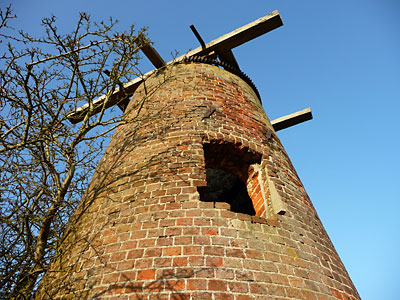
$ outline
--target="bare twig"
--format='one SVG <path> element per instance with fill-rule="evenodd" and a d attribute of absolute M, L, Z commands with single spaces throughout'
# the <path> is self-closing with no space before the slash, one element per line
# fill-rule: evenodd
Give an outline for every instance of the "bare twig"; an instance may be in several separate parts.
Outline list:
<path fill-rule="evenodd" d="M 2 64 L 0 71 L 0 167 L 2 171 L 0 175 L 0 275 L 0 299 L 30 299 L 34 294 L 39 280 L 43 275 L 60 242 L 63 233 L 73 212 L 80 200 L 103 149 L 104 140 L 119 124 L 122 115 L 105 113 L 103 106 L 97 118 L 89 115 L 94 106 L 92 101 L 103 94 L 110 95 L 124 83 L 139 75 L 137 71 L 138 53 L 141 44 L 147 42 L 144 30 L 135 31 L 133 27 L 124 33 L 114 31 L 115 21 L 92 23 L 89 16 L 84 13 L 80 14 L 75 30 L 68 34 L 61 34 L 56 27 L 55 18 L 43 19 L 44 37 L 34 38 L 25 33 L 15 33 L 9 23 L 14 17 L 10 6 L 4 11 L 0 10 L 0 29 L 11 30 L 11 34 L 0 32 L 0 36 L 9 43 L 8 50 L 2 57 Z M 86 102 L 90 108 L 82 123 L 73 126 L 68 120 L 68 112 Z M 109 76 L 105 76 L 104 71 L 110 67 Z"/>

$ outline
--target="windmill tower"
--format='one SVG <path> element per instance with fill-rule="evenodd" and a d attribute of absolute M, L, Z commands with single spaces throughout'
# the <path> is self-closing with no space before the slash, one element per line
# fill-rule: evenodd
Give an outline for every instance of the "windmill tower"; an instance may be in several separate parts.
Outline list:
<path fill-rule="evenodd" d="M 277 135 L 277 131 L 311 118 L 310 109 L 270 122 L 263 109 L 257 89 L 248 77 L 240 71 L 231 49 L 282 25 L 280 14 L 276 11 L 205 45 L 194 28 L 202 46 L 167 64 L 150 45 L 142 50 L 157 69 L 127 84 L 124 89 L 133 95 L 130 101 L 122 104 L 117 91 L 109 105 L 117 104 L 124 109 L 124 123 L 116 131 L 81 202 L 66 234 L 64 245 L 41 284 L 37 299 L 221 299 L 236 300 L 259 299 L 360 299 L 356 290 L 321 223 L 311 202 Z M 70 117 L 78 122 L 83 107 Z"/>

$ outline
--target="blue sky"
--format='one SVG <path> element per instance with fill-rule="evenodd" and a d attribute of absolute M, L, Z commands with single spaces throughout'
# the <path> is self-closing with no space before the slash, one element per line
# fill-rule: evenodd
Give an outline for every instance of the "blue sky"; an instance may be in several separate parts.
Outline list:
<path fill-rule="evenodd" d="M 199 46 L 188 26 L 193 23 L 207 42 L 278 9 L 283 20 L 284 26 L 233 50 L 241 69 L 250 76 L 258 88 L 267 114 L 272 119 L 309 107 L 313 110 L 314 120 L 282 131 L 278 133 L 316 208 L 323 223 L 363 300 L 394 300 L 400 298 L 400 259 L 398 253 L 400 246 L 400 197 L 398 192 L 400 185 L 399 125 L 400 93 L 400 0 L 349 0 L 323 1 L 319 0 L 201 1 L 95 1 L 51 1 L 13 0 L 13 6 L 18 18 L 12 25 L 34 33 L 40 33 L 40 19 L 53 14 L 58 17 L 59 27 L 66 30 L 73 25 L 80 11 L 86 11 L 98 20 L 112 17 L 120 20 L 120 29 L 127 28 L 130 24 L 149 27 L 149 35 L 155 47 L 168 62 L 175 51 L 181 54 Z M 143 71 L 151 70 L 151 65 L 143 61 Z M 3 9 L 10 1 L 0 0 Z"/>

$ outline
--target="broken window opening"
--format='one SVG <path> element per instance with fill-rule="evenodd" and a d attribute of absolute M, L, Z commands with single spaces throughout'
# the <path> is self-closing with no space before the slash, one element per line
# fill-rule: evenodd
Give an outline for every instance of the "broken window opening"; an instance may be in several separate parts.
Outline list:
<path fill-rule="evenodd" d="M 208 143 L 203 145 L 205 161 L 205 167 L 207 185 L 202 187 L 198 187 L 198 191 L 200 195 L 200 200 L 208 202 L 225 202 L 231 205 L 231 211 L 251 215 L 256 215 L 252 200 L 249 195 L 246 184 L 248 178 L 249 168 L 251 164 L 260 163 L 261 155 L 250 151 L 246 148 L 240 147 L 235 147 L 235 145 L 227 143 L 219 144 Z"/>
<path fill-rule="evenodd" d="M 207 186 L 198 188 L 200 195 L 200 200 L 207 202 L 225 202 L 231 205 L 231 211 L 236 212 L 243 213 L 251 215 L 255 215 L 255 211 L 251 200 L 248 194 L 246 185 L 238 178 L 232 174 L 221 169 L 206 168 L 206 176 Z"/>

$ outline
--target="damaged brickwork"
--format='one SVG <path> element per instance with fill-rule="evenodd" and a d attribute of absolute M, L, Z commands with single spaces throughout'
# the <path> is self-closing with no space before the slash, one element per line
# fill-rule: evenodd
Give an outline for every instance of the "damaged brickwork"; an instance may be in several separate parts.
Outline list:
<path fill-rule="evenodd" d="M 321 223 L 300 180 L 253 90 L 239 77 L 215 66 L 197 63 L 186 63 L 173 66 L 147 80 L 135 93 L 125 112 L 124 123 L 116 131 L 99 165 L 87 191 L 64 237 L 64 241 L 39 288 L 36 299 L 169 299 L 211 299 L 215 300 L 288 299 L 332 300 L 360 299 L 357 292 Z M 243 194 L 234 201 L 230 200 L 239 190 Z M 239 211 L 244 204 L 249 208 L 244 212 Z M 217 199 L 225 192 L 223 202 Z M 232 187 L 224 189 L 226 181 Z M 267 109 L 269 99 L 265 99 Z"/>

